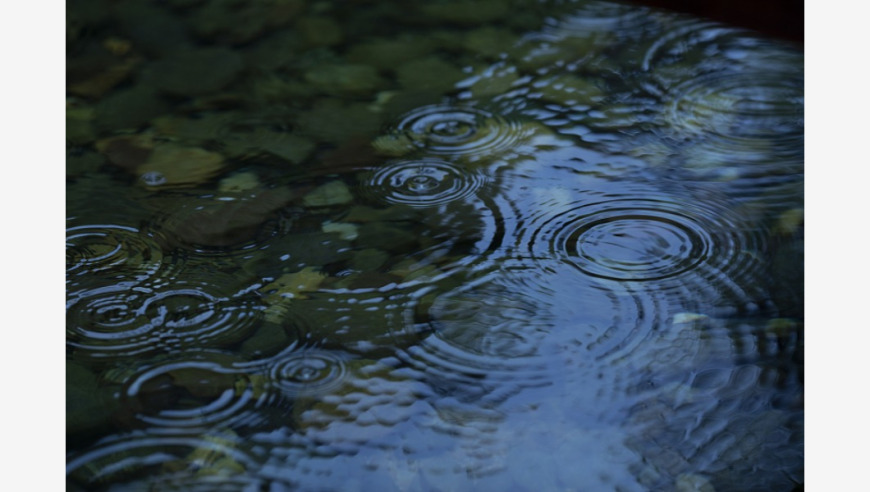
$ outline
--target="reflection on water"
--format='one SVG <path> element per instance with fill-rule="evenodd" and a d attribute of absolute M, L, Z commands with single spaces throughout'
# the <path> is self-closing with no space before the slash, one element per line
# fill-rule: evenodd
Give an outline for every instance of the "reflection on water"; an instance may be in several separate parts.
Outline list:
<path fill-rule="evenodd" d="M 70 490 L 762 490 L 790 490 L 803 483 L 803 56 L 795 47 L 713 22 L 605 1 L 361 2 L 168 2 L 98 0 L 70 7 L 68 18 L 67 196 L 67 475 Z"/>

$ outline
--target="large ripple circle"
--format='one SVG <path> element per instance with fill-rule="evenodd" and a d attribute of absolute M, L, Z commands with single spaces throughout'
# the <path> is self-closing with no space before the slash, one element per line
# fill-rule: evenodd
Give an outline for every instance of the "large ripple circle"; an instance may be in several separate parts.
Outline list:
<path fill-rule="evenodd" d="M 336 353 L 317 349 L 302 349 L 291 351 L 273 359 L 268 368 L 268 383 L 269 387 L 276 390 L 286 397 L 293 398 L 326 394 L 343 384 L 347 376 L 347 367 L 343 358 Z"/>
<path fill-rule="evenodd" d="M 258 324 L 262 314 L 262 308 L 253 297 L 227 296 L 214 292 L 215 287 L 206 283 L 178 281 L 168 285 L 130 287 L 124 284 L 80 292 L 67 303 L 67 344 L 79 354 L 94 358 L 120 357 L 182 349 L 230 345 L 243 339 Z"/>
<path fill-rule="evenodd" d="M 711 75 L 690 80 L 673 88 L 671 101 L 666 110 L 665 118 L 670 126 L 682 134 L 703 139 L 709 150 L 720 154 L 755 153 L 768 148 L 787 150 L 798 155 L 802 152 L 804 99 L 801 79 L 757 75 L 731 74 L 727 75 Z"/>
<path fill-rule="evenodd" d="M 589 276 L 614 281 L 636 282 L 665 281 L 667 285 L 681 285 L 690 278 L 719 282 L 731 282 L 741 278 L 752 278 L 759 274 L 759 265 L 756 256 L 764 247 L 764 241 L 758 236 L 762 232 L 725 209 L 669 199 L 638 199 L 625 197 L 575 205 L 535 225 L 527 246 L 535 258 L 558 258 Z"/>
<path fill-rule="evenodd" d="M 151 276 L 160 268 L 163 258 L 163 254 L 158 244 L 151 238 L 135 228 L 118 225 L 87 225 L 67 228 L 66 247 L 66 261 L 67 275 L 71 277 L 98 275 L 121 275 L 124 280 L 141 281 Z"/>
<path fill-rule="evenodd" d="M 252 425 L 264 418 L 253 408 L 261 403 L 263 393 L 256 386 L 256 381 L 247 375 L 213 361 L 194 361 L 186 360 L 160 364 L 141 371 L 133 377 L 122 395 L 122 401 L 138 410 L 136 417 L 151 428 L 160 428 L 166 432 L 205 432 L 214 427 L 235 428 Z M 155 405 L 155 402 L 175 401 L 170 405 Z"/>
<path fill-rule="evenodd" d="M 615 280 L 655 280 L 679 275 L 691 269 L 707 257 L 713 244 L 711 238 L 689 218 L 676 212 L 639 207 L 635 208 L 617 208 L 599 211 L 582 218 L 566 222 L 549 239 L 554 250 L 565 253 L 573 265 L 588 275 Z"/>
<path fill-rule="evenodd" d="M 432 158 L 426 158 L 415 160 L 406 160 L 389 163 L 375 171 L 365 182 L 369 193 L 379 199 L 389 203 L 408 205 L 416 207 L 425 207 L 437 205 L 467 197 L 479 189 L 485 180 L 481 175 L 466 170 L 452 163 Z"/>
<path fill-rule="evenodd" d="M 507 119 L 501 115 L 470 106 L 441 104 L 421 107 L 405 114 L 397 125 L 396 129 L 410 138 L 415 145 L 428 153 L 445 156 L 468 157 L 496 154 L 510 149 L 526 138 L 526 131 L 519 122 Z"/>
<path fill-rule="evenodd" d="M 260 490 L 263 485 L 251 475 L 256 469 L 257 464 L 251 454 L 237 447 L 239 443 L 234 436 L 207 435 L 202 437 L 162 436 L 137 432 L 105 439 L 90 449 L 68 458 L 66 470 L 68 480 L 88 490 L 122 489 L 127 490 L 198 490 L 206 491 Z"/>

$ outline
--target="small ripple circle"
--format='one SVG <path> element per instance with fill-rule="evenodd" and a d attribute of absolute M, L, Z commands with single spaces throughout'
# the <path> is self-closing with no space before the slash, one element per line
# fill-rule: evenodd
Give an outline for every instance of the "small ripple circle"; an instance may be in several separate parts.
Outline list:
<path fill-rule="evenodd" d="M 294 398 L 302 395 L 306 396 L 324 394 L 341 385 L 347 376 L 347 367 L 345 361 L 336 354 L 328 351 L 307 349 L 290 352 L 287 356 L 276 359 L 268 370 L 269 384 L 287 397 Z"/>
<path fill-rule="evenodd" d="M 366 179 L 366 187 L 370 195 L 388 203 L 422 207 L 434 206 L 468 197 L 478 190 L 486 180 L 479 174 L 466 170 L 455 164 L 432 158 L 425 158 L 416 160 L 403 160 L 390 163 L 378 169 Z"/>
<path fill-rule="evenodd" d="M 445 104 L 437 104 L 418 108 L 404 115 L 396 126 L 396 134 L 407 137 L 414 146 L 430 154 L 470 158 L 497 153 L 510 149 L 526 138 L 526 129 L 518 122 L 476 107 Z"/>

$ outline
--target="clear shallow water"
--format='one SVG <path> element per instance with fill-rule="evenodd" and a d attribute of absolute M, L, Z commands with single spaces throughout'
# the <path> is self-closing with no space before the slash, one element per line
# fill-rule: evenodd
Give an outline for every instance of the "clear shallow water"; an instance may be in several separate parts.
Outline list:
<path fill-rule="evenodd" d="M 797 48 L 708 21 L 605 2 L 303 2 L 94 2 L 68 9 L 67 192 L 67 478 L 71 490 L 790 490 L 803 481 L 803 57 Z"/>

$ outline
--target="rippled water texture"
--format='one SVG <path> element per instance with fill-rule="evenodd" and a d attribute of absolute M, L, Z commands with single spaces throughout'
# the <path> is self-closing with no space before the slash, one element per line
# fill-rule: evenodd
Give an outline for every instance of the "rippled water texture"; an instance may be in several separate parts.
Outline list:
<path fill-rule="evenodd" d="M 68 11 L 66 294 L 67 480 L 68 490 L 698 490 L 702 491 L 803 490 L 803 56 L 800 48 L 740 29 L 658 10 L 601 1 L 532 1 L 310 2 L 304 0 L 245 2 L 92 1 Z"/>

